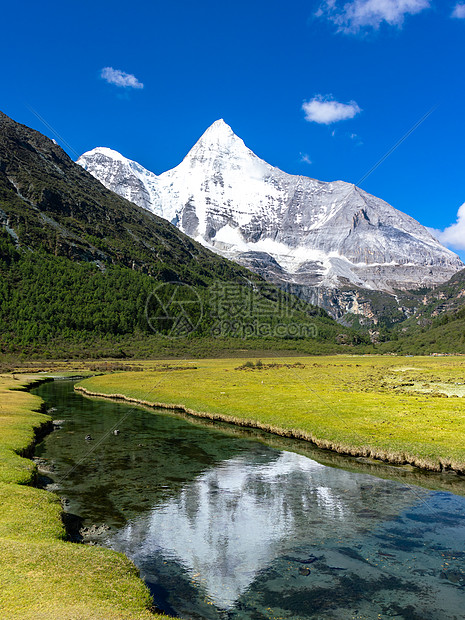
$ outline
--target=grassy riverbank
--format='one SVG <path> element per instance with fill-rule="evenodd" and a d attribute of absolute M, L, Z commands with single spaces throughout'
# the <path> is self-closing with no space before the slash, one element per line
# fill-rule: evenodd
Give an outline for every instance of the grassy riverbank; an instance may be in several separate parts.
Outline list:
<path fill-rule="evenodd" d="M 160 620 L 163 616 L 150 613 L 151 599 L 133 564 L 123 555 L 106 549 L 66 542 L 61 517 L 61 506 L 58 498 L 51 493 L 32 487 L 37 472 L 31 460 L 22 457 L 34 442 L 35 430 L 48 422 L 50 418 L 40 412 L 41 400 L 23 389 L 39 378 L 33 375 L 0 375 L 0 522 L 0 607 L 2 620 Z"/>
<path fill-rule="evenodd" d="M 262 428 L 280 434 L 311 440 L 321 447 L 330 448 L 338 452 L 383 459 L 395 463 L 409 463 L 430 470 L 452 469 L 458 471 L 465 471 L 465 363 L 465 357 L 339 357 L 267 359 L 260 363 L 244 360 L 200 360 L 151 364 L 151 371 L 117 373 L 87 379 L 80 383 L 80 388 L 96 395 L 117 396 L 146 404 L 177 407 L 199 415 Z"/>

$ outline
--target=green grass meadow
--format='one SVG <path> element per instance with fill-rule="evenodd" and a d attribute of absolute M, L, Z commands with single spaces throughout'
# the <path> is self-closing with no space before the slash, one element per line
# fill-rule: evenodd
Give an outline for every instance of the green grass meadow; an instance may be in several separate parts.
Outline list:
<path fill-rule="evenodd" d="M 150 405 L 162 404 L 204 416 L 261 428 L 278 434 L 311 440 L 321 447 L 344 453 L 381 459 L 394 463 L 407 463 L 435 471 L 451 469 L 465 472 L 465 399 L 465 357 L 335 356 L 334 357 L 270 358 L 257 363 L 246 359 L 200 360 L 164 363 L 143 372 L 114 373 L 86 379 L 78 386 L 95 394 L 124 397 Z"/>

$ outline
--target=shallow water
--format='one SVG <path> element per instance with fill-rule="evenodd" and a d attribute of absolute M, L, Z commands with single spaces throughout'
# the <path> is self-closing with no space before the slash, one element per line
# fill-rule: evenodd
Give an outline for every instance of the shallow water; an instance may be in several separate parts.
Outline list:
<path fill-rule="evenodd" d="M 139 568 L 159 607 L 182 618 L 226 619 L 319 618 L 349 619 L 402 618 L 416 620 L 464 619 L 465 615 L 465 498 L 445 491 L 433 491 L 408 483 L 409 477 L 402 472 L 404 482 L 323 465 L 319 462 L 328 454 L 305 445 L 304 451 L 313 458 L 300 454 L 303 443 L 284 440 L 281 450 L 254 439 L 254 432 L 233 430 L 226 425 L 199 424 L 161 411 L 151 412 L 141 408 L 100 400 L 91 400 L 74 393 L 71 381 L 44 384 L 35 391 L 55 410 L 52 417 L 64 420 L 63 427 L 50 435 L 37 447 L 36 454 L 53 466 L 49 487 L 67 498 L 66 511 L 82 517 L 84 526 L 107 524 L 110 528 L 99 538 L 99 542 L 127 554 Z M 119 434 L 108 433 L 116 423 Z M 354 469 L 354 459 L 345 461 Z"/>

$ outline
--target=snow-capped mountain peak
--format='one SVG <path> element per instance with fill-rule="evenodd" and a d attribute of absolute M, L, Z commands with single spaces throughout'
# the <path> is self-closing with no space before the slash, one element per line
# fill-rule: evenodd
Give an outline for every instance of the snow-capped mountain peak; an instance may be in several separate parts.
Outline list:
<path fill-rule="evenodd" d="M 209 148 L 213 150 L 224 151 L 231 151 L 245 149 L 255 156 L 245 145 L 242 139 L 236 135 L 228 124 L 223 119 L 219 119 L 212 124 L 202 135 L 191 150 L 191 152 L 202 148 Z"/>
<path fill-rule="evenodd" d="M 263 168 L 272 170 L 272 167 L 258 157 L 247 147 L 242 139 L 236 135 L 228 124 L 223 119 L 219 119 L 210 126 L 191 149 L 186 156 L 180 166 L 186 162 L 188 166 L 209 166 L 217 169 L 220 167 L 228 167 L 232 168 L 258 166 L 262 172 Z"/>
<path fill-rule="evenodd" d="M 98 155 L 101 155 L 113 160 L 122 162 L 126 164 L 135 163 L 130 160 L 122 155 L 118 152 L 110 148 L 106 147 L 97 147 L 92 150 L 87 152 L 82 156 L 91 157 Z"/>
<path fill-rule="evenodd" d="M 219 119 L 208 128 L 177 167 L 157 176 L 111 149 L 98 148 L 83 155 L 78 162 L 109 188 L 170 221 L 183 231 L 213 250 L 237 261 L 273 280 L 311 287 L 320 286 L 334 288 L 349 284 L 388 291 L 436 284 L 446 280 L 463 266 L 459 258 L 440 244 L 422 225 L 383 201 L 348 183 L 340 181 L 327 183 L 306 177 L 287 174 L 267 163 L 254 154 L 223 120 Z"/>
<path fill-rule="evenodd" d="M 197 143 L 225 144 L 232 141 L 238 141 L 243 142 L 233 131 L 231 127 L 222 119 L 219 119 L 206 129 L 206 130 Z"/>

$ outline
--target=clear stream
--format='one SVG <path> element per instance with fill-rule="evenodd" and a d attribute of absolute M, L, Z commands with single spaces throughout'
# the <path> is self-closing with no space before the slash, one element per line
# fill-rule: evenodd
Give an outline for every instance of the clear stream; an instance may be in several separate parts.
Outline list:
<path fill-rule="evenodd" d="M 72 381 L 54 381 L 34 390 L 53 410 L 53 417 L 64 421 L 61 428 L 51 433 L 36 449 L 36 454 L 51 471 L 43 481 L 64 499 L 66 511 L 81 518 L 84 527 L 108 525 L 96 531 L 98 543 L 127 554 L 138 567 L 160 609 L 186 619 L 258 620 L 271 619 L 362 619 L 457 620 L 465 618 L 465 497 L 446 491 L 432 491 L 410 482 L 418 480 L 400 468 L 376 466 L 379 477 L 365 473 L 371 467 L 353 459 L 337 457 L 305 444 L 225 425 L 204 422 L 158 411 L 84 397 L 74 392 Z M 450 487 L 465 493 L 465 482 L 454 476 Z M 421 481 L 430 485 L 440 478 L 418 474 Z M 111 433 L 99 444 L 116 423 L 120 434 Z"/>

